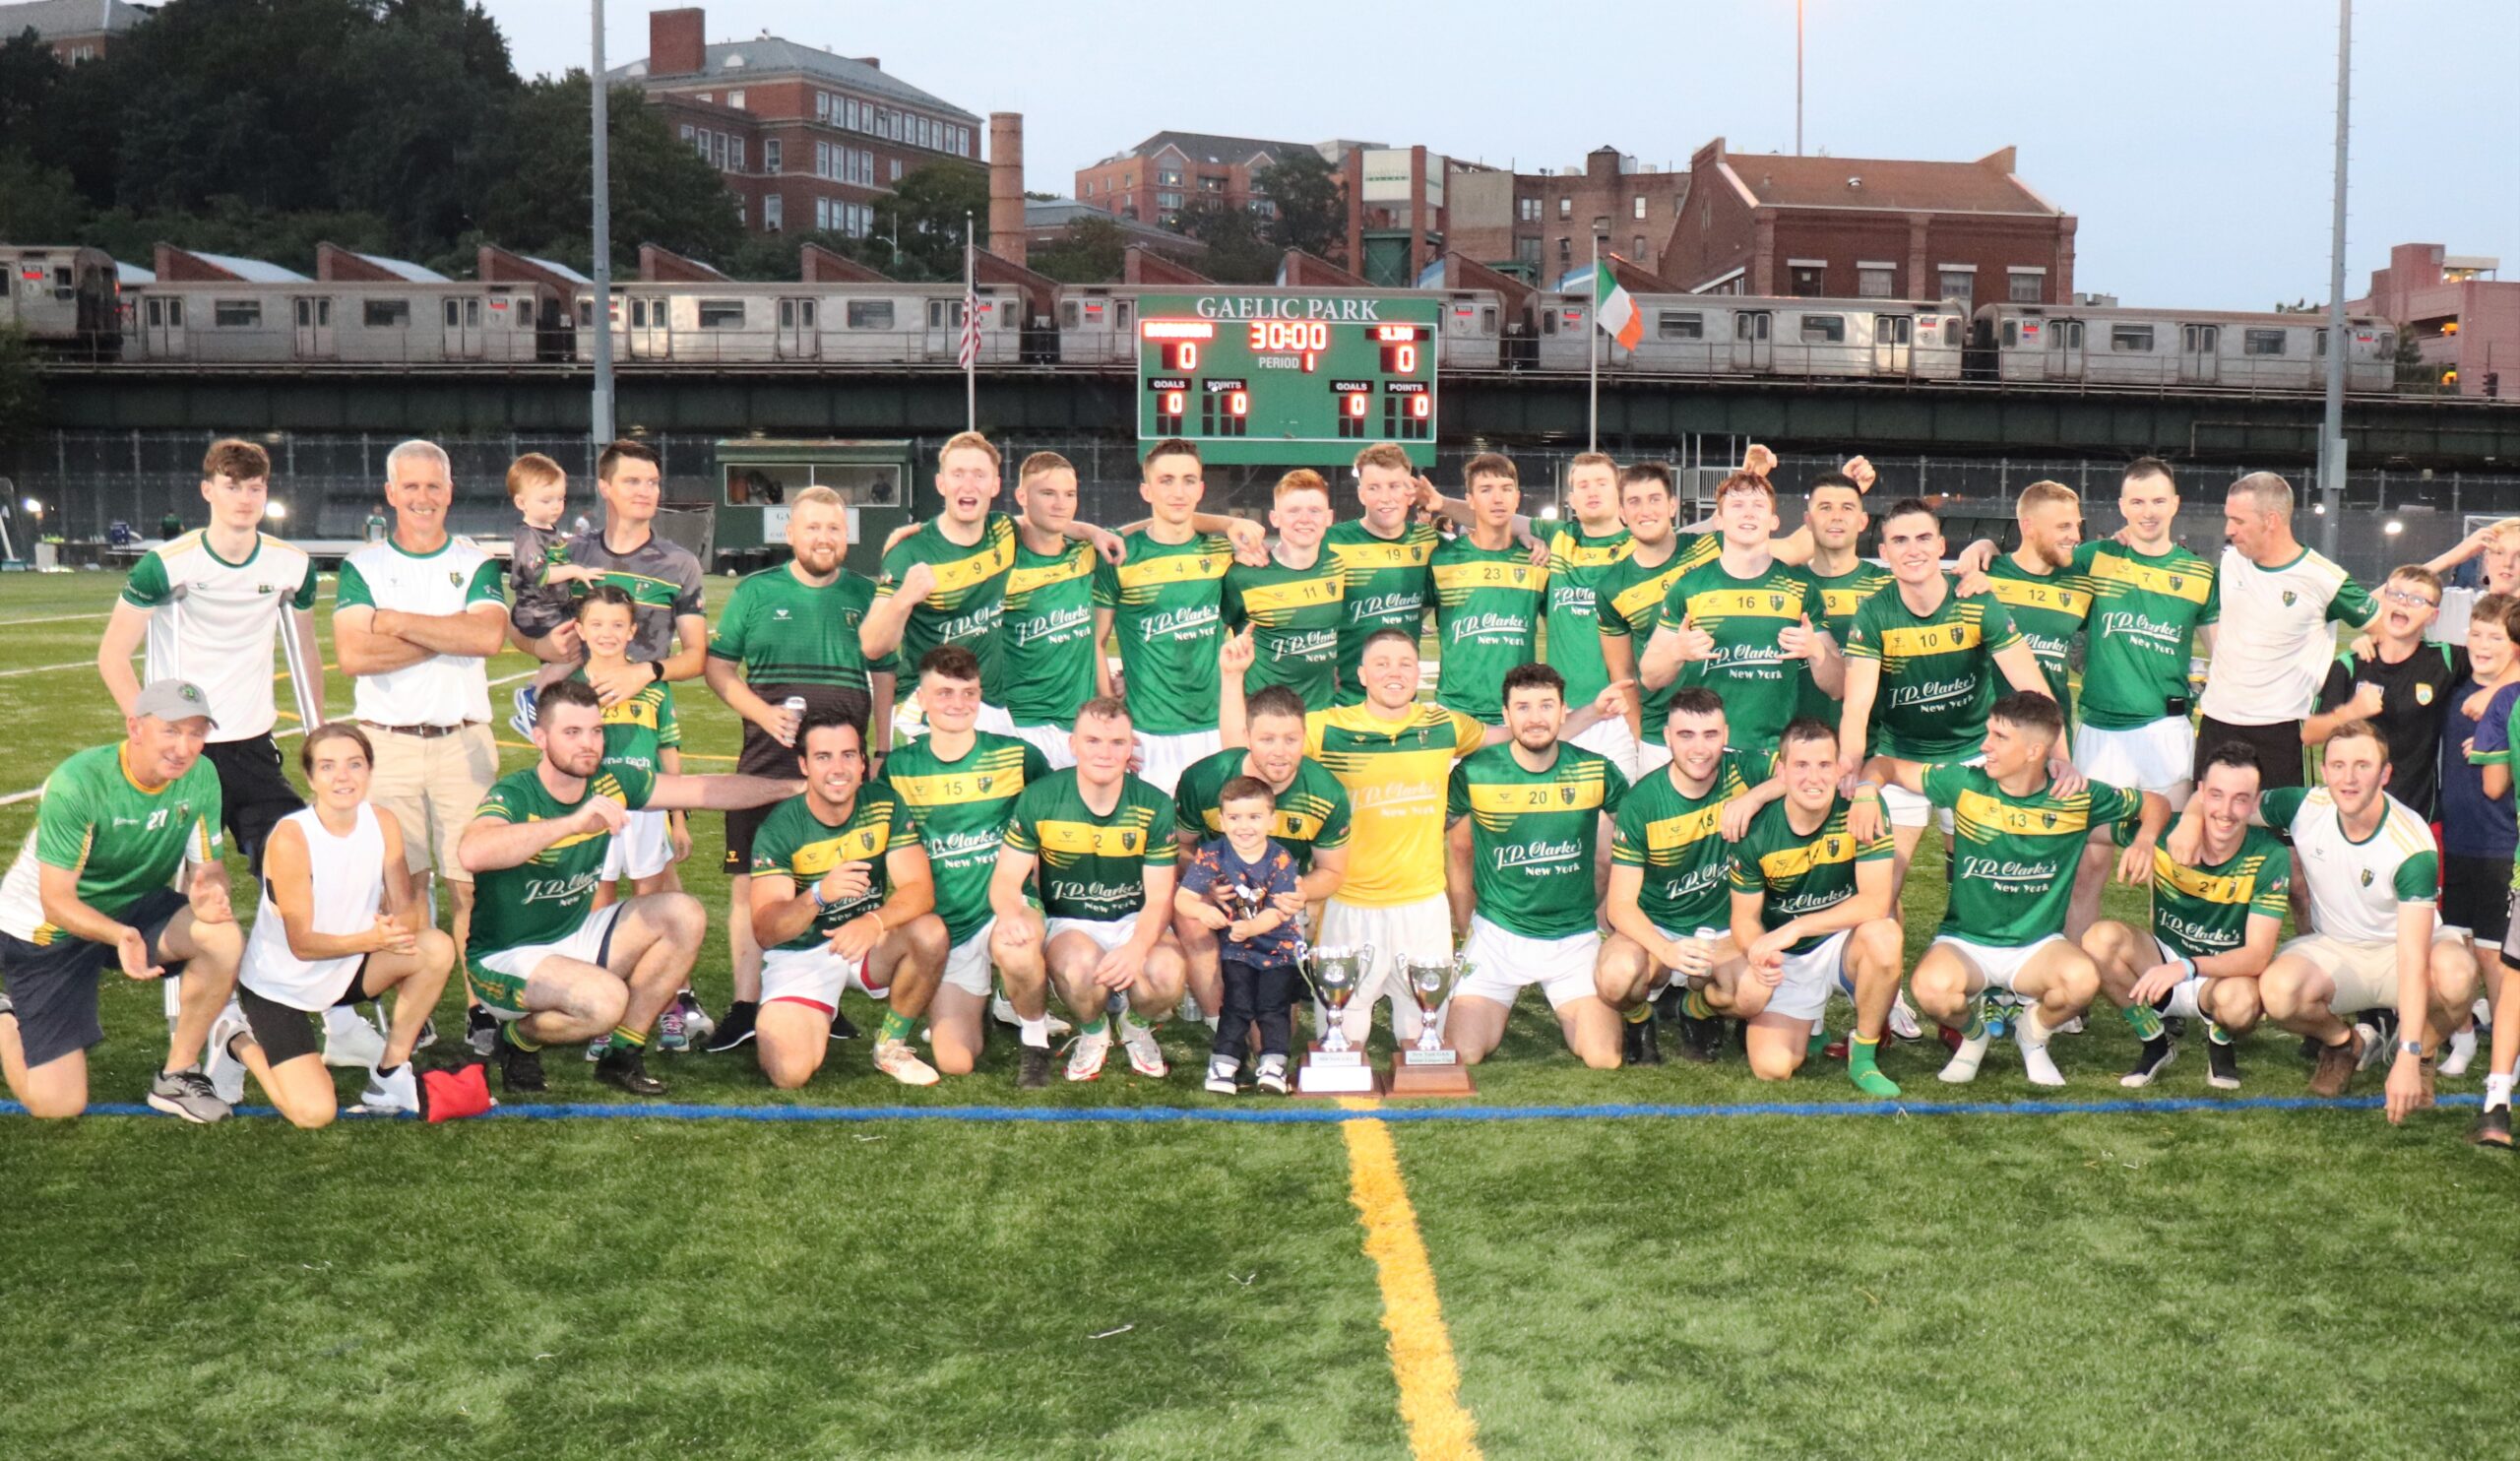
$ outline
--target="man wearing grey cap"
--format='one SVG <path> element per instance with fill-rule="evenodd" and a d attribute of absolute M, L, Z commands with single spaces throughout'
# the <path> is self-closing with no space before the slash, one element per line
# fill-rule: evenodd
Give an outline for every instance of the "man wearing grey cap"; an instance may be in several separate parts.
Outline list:
<path fill-rule="evenodd" d="M 228 1115 L 198 1064 L 211 1023 L 231 996 L 244 941 L 232 912 L 222 851 L 220 785 L 202 751 L 215 726 L 206 692 L 190 681 L 167 678 L 144 686 L 130 704 L 125 740 L 77 753 L 58 765 L 44 784 L 35 825 L 0 884 L 0 1069 L 12 1094 L 36 1117 L 77 1116 L 88 1104 L 87 1049 L 101 1040 L 97 982 L 109 968 L 137 981 L 185 974 L 167 1060 L 146 1097 L 150 1107 L 199 1124 Z M 171 886 L 179 869 L 187 870 L 181 891 Z"/>

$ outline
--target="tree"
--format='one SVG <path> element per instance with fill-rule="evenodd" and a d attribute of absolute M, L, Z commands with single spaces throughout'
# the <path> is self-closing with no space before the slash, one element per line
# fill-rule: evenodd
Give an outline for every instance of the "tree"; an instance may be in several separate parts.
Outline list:
<path fill-rule="evenodd" d="M 590 269 L 591 148 L 588 123 L 592 96 L 583 71 L 559 80 L 540 78 L 523 87 L 501 129 L 499 177 L 478 199 L 478 225 L 482 233 L 510 247 Z M 616 270 L 634 264 L 638 245 L 648 241 L 703 261 L 730 261 L 745 237 L 734 207 L 716 169 L 673 135 L 660 113 L 647 106 L 637 88 L 614 87 L 610 100 L 608 133 L 611 225 Z"/>
<path fill-rule="evenodd" d="M 1119 278 L 1125 266 L 1126 235 L 1116 222 L 1106 217 L 1083 217 L 1068 223 L 1050 246 L 1030 251 L 1030 267 L 1047 277 L 1065 284 L 1105 283 Z"/>
<path fill-rule="evenodd" d="M 1349 203 L 1336 170 L 1314 151 L 1302 150 L 1262 169 L 1255 181 L 1260 192 L 1275 207 L 1274 239 L 1282 247 L 1298 248 L 1344 266 L 1349 220 Z"/>
<path fill-rule="evenodd" d="M 920 166 L 892 184 L 892 192 L 873 204 L 873 228 L 860 255 L 894 278 L 906 281 L 960 280 L 964 272 L 963 250 L 967 222 L 976 243 L 984 248 L 988 241 L 987 175 L 983 169 L 964 163 L 939 161 Z"/>
<path fill-rule="evenodd" d="M 1180 216 L 1180 232 L 1208 246 L 1195 267 L 1219 283 L 1262 284 L 1274 281 L 1283 250 L 1248 208 L 1233 207 L 1220 199 L 1202 199 Z"/>

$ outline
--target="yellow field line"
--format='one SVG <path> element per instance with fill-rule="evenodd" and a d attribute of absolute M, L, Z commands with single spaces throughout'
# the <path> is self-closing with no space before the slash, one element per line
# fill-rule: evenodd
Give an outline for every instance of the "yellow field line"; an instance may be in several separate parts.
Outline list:
<path fill-rule="evenodd" d="M 1366 1234 L 1364 1248 L 1377 1270 L 1392 1366 L 1398 1384 L 1400 1413 L 1409 1429 L 1413 1454 L 1421 1461 L 1473 1461 L 1480 1456 L 1474 1418 L 1458 1401 L 1459 1375 L 1431 1268 L 1387 1124 L 1377 1119 L 1341 1122 L 1351 1165 L 1352 1200 Z M 1350 1110 L 1371 1110 L 1372 1102 L 1344 1101 Z"/>

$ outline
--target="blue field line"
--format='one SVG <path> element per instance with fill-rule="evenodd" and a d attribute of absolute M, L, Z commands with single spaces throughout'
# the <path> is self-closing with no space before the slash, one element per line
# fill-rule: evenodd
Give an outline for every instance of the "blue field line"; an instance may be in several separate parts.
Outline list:
<path fill-rule="evenodd" d="M 2029 1116 L 2278 1111 L 2372 1111 L 2384 1107 L 2383 1096 L 2287 1097 L 2113 1099 L 2078 1102 L 2010 1102 L 1636 1104 L 1514 1107 L 1492 1106 L 1384 1106 L 1354 1110 L 1332 1106 L 1281 1105 L 1263 1108 L 867 1107 L 755 1106 L 697 1104 L 502 1104 L 491 1114 L 494 1118 L 531 1120 L 612 1119 L 720 1120 L 776 1123 L 928 1121 L 994 1123 L 1111 1123 L 1330 1124 L 1366 1119 L 1398 1122 L 1738 1118 L 1742 1117 Z M 102 1104 L 88 1108 L 89 1115 L 162 1115 L 143 1104 Z M 2480 1094 L 2441 1095 L 2438 1108 L 2478 1106 Z M 239 1116 L 277 1117 L 270 1106 L 239 1106 Z M 0 1114 L 24 1115 L 22 1104 L 0 1101 Z M 371 1118 L 345 1112 L 351 1120 Z"/>

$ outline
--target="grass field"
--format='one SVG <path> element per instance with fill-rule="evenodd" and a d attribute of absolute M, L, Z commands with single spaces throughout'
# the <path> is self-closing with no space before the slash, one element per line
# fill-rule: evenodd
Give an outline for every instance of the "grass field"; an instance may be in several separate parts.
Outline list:
<path fill-rule="evenodd" d="M 1168 1031 L 1175 1076 L 1016 1094 L 1004 1047 L 973 1077 L 907 1094 L 847 1044 L 805 1093 L 773 1094 L 745 1056 L 657 1059 L 676 1115 L 638 1115 L 573 1059 L 552 1058 L 551 1120 L 502 1118 L 443 1127 L 357 1120 L 302 1134 L 266 1115 L 205 1129 L 118 1114 L 50 1126 L 0 1116 L 0 1311 L 11 1319 L 0 1457 L 886 1456 L 1484 1455 L 2478 1455 L 2507 1442 L 2486 1357 L 2520 1309 L 2508 1230 L 2520 1173 L 2456 1140 L 2470 1112 L 2454 1105 L 2390 1130 L 2373 1110 L 2276 1107 L 2302 1092 L 2290 1042 L 2261 1034 L 2244 1049 L 2244 1104 L 2207 1090 L 2197 1054 L 2145 1093 L 2115 1086 L 2134 1044 L 2113 1016 L 2055 1046 L 2068 1088 L 2037 1092 L 2003 1048 L 1965 1094 L 1933 1082 L 1939 1049 L 1884 1056 L 1913 1103 L 1905 1112 L 1861 1106 L 1833 1063 L 1761 1087 L 1737 1064 L 1585 1072 L 1533 1002 L 1480 1078 L 1481 1111 L 1592 1110 L 1517 1120 L 1208 1098 L 1190 1075 L 1205 1044 Z M 116 582 L 89 574 L 0 581 L 0 717 L 11 751 L 0 794 L 32 790 L 61 755 L 119 733 L 90 663 Z M 163 1044 L 156 990 L 108 984 L 94 1099 L 135 1102 Z M 734 720 L 696 687 L 681 698 L 690 770 L 725 769 Z M 715 818 L 695 818 L 691 890 L 722 906 Z M 1931 853 L 1910 888 L 1913 954 L 1941 896 Z M 723 936 L 697 971 L 705 1003 L 725 999 Z M 32 798 L 0 806 L 0 834 L 14 847 L 32 819 Z M 877 1116 L 908 1108 L 949 1119 L 761 1120 L 766 1114 Z M 1953 1094 L 2004 1112 L 1932 1112 Z"/>

